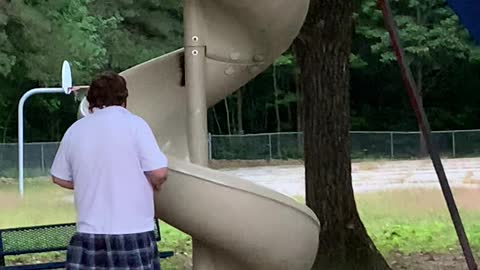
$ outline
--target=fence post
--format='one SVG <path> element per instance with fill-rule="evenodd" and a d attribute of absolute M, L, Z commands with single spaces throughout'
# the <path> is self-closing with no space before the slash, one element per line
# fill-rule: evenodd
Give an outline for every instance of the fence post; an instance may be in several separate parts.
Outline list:
<path fill-rule="evenodd" d="M 211 162 L 213 156 L 212 151 L 212 134 L 210 133 L 208 133 L 208 157 Z"/>
<path fill-rule="evenodd" d="M 272 141 L 271 134 L 268 134 L 268 138 L 269 154 L 269 160 L 272 160 Z"/>
<path fill-rule="evenodd" d="M 45 171 L 45 163 L 44 148 L 44 144 L 42 144 L 44 143 L 40 144 L 41 148 L 41 165 L 42 173 L 46 172 Z"/>
<path fill-rule="evenodd" d="M 457 157 L 456 156 L 456 142 L 455 131 L 453 131 L 452 134 L 452 146 L 453 158 Z"/>
<path fill-rule="evenodd" d="M 393 161 L 394 158 L 394 149 L 393 136 L 393 132 L 390 132 L 390 156 Z"/>

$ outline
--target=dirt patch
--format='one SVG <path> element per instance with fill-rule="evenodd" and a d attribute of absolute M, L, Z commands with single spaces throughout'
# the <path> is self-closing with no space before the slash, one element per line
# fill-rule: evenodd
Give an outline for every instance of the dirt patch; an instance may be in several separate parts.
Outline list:
<path fill-rule="evenodd" d="M 389 263 L 393 270 L 403 270 L 405 269 L 412 270 L 466 270 L 467 268 L 465 261 L 463 256 L 459 254 L 439 254 L 423 253 L 406 255 L 398 253 L 399 254 L 395 254 L 388 258 Z"/>
<path fill-rule="evenodd" d="M 1 209 L 3 210 L 14 209 L 18 207 L 21 203 L 20 198 L 15 194 L 13 194 L 9 192 L 4 192 L 0 191 L 0 201 Z"/>
<path fill-rule="evenodd" d="M 360 194 L 356 196 L 361 200 L 361 208 L 369 209 L 376 208 L 380 205 L 385 209 L 395 210 L 401 212 L 407 212 L 404 214 L 413 215 L 419 214 L 421 215 L 430 213 L 435 214 L 446 212 L 447 210 L 443 195 L 440 189 L 427 189 L 420 188 L 418 189 L 395 190 L 380 192 Z M 471 211 L 480 211 L 480 205 L 478 202 L 478 198 L 480 198 L 480 189 L 476 188 L 454 188 L 453 192 L 457 205 L 460 210 Z"/>
<path fill-rule="evenodd" d="M 458 207 L 464 210 L 480 211 L 480 205 L 478 202 L 478 198 L 480 198 L 480 189 L 455 189 L 454 192 L 455 199 L 458 200 Z"/>
<path fill-rule="evenodd" d="M 380 168 L 380 167 L 382 164 L 378 162 L 358 162 L 360 163 L 352 164 L 352 167 L 356 167 L 354 168 L 360 170 L 365 171 L 374 170 Z M 353 168 L 352 169 L 353 171 Z"/>

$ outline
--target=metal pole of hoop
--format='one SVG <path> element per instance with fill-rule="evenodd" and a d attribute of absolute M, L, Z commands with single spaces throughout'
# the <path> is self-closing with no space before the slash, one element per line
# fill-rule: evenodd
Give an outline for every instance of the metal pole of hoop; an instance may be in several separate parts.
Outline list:
<path fill-rule="evenodd" d="M 19 102 L 18 109 L 18 167 L 19 189 L 20 196 L 23 198 L 24 194 L 24 107 L 26 102 L 31 96 L 39 94 L 54 94 L 63 93 L 67 95 L 79 90 L 85 89 L 85 87 L 72 87 L 72 78 L 70 64 L 64 60 L 62 68 L 62 88 L 35 88 L 28 91 L 22 96 Z"/>

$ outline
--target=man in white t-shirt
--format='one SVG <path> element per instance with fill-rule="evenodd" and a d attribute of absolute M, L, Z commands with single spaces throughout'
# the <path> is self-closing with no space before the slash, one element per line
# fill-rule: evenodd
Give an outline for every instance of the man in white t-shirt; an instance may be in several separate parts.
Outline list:
<path fill-rule="evenodd" d="M 148 124 L 141 118 L 129 112 L 126 108 L 128 93 L 126 81 L 122 76 L 110 72 L 102 74 L 92 81 L 87 96 L 91 114 L 77 121 L 65 133 L 52 166 L 51 171 L 54 183 L 62 187 L 74 190 L 74 197 L 77 214 L 77 233 L 72 237 L 67 253 L 66 269 L 160 269 L 159 261 L 154 232 L 154 190 L 160 189 L 167 177 L 167 159 L 159 148 L 153 133 Z"/>

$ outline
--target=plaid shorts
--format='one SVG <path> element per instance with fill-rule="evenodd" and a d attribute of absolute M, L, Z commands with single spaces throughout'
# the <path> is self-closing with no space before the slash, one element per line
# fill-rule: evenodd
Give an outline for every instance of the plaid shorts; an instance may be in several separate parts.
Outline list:
<path fill-rule="evenodd" d="M 154 231 L 142 233 L 119 235 L 108 235 L 94 234 L 76 233 L 71 240 L 67 251 L 66 270 L 92 270 L 100 269 L 131 270 L 160 270 L 160 264 Z"/>

